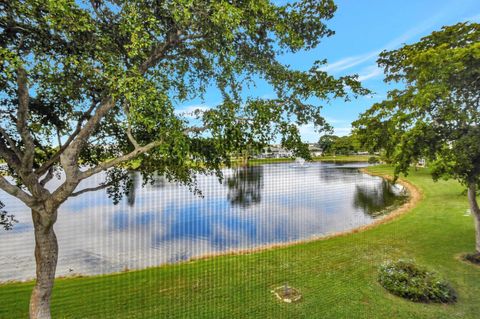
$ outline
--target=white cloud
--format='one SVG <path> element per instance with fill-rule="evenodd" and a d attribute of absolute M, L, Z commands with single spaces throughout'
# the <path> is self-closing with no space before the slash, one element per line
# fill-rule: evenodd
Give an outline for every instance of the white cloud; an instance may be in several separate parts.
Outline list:
<path fill-rule="evenodd" d="M 313 124 L 305 124 L 307 125 L 302 125 L 298 127 L 301 135 L 304 142 L 308 142 L 310 143 L 317 142 L 320 137 L 320 133 L 316 132 Z M 334 134 L 340 136 L 350 135 L 352 127 L 351 129 L 350 125 L 349 127 L 334 127 Z M 348 121 L 338 121 L 339 123 L 341 122 L 345 123 Z M 333 122 L 329 122 L 332 123 L 333 125 Z"/>
<path fill-rule="evenodd" d="M 347 123 L 347 121 L 345 120 L 338 119 L 327 117 L 324 119 L 328 122 L 326 123 L 332 124 L 336 124 Z"/>
<path fill-rule="evenodd" d="M 199 104 L 201 105 L 192 105 L 184 107 L 180 109 L 175 110 L 175 113 L 178 115 L 183 116 L 187 118 L 194 118 L 195 112 L 203 112 L 207 111 L 211 109 L 211 107 L 207 105 Z"/>
<path fill-rule="evenodd" d="M 382 50 L 376 50 L 362 55 L 347 57 L 343 59 L 339 60 L 335 62 L 322 67 L 321 69 L 322 71 L 331 72 L 337 72 L 348 69 L 365 62 L 377 56 L 381 51 Z"/>
<path fill-rule="evenodd" d="M 448 12 L 448 8 L 445 8 L 419 25 L 410 29 L 404 33 L 386 44 L 380 48 L 361 55 L 347 57 L 326 65 L 320 68 L 323 71 L 331 72 L 333 73 L 349 69 L 365 62 L 370 61 L 375 58 L 384 50 L 392 50 L 406 42 L 408 40 L 426 31 L 434 25 Z M 475 16 L 470 19 L 477 20 L 480 16 Z"/>
<path fill-rule="evenodd" d="M 366 99 L 373 100 L 377 100 L 386 99 L 386 95 L 377 94 L 373 94 L 371 95 L 367 95 L 363 97 Z"/>
<path fill-rule="evenodd" d="M 383 70 L 377 66 L 376 65 L 372 65 L 363 69 L 363 70 L 359 76 L 358 80 L 362 82 L 372 78 L 378 77 L 378 76 L 383 74 Z"/>
<path fill-rule="evenodd" d="M 334 134 L 339 136 L 343 136 L 348 135 L 351 133 L 352 128 L 350 127 L 335 127 L 334 130 Z"/>
<path fill-rule="evenodd" d="M 314 125 L 310 123 L 311 124 L 307 124 L 298 126 L 299 131 L 304 142 L 317 142 L 320 136 L 320 134 L 319 133 L 315 131 L 315 129 Z"/>
<path fill-rule="evenodd" d="M 184 112 L 190 113 L 193 112 L 197 110 L 202 111 L 206 111 L 210 109 L 211 109 L 211 107 L 207 105 L 199 104 L 201 105 L 194 105 L 188 106 L 177 111 Z"/>

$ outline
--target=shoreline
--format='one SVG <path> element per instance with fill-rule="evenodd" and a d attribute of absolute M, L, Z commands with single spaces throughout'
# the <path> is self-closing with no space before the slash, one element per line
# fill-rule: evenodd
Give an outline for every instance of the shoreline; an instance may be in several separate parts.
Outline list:
<path fill-rule="evenodd" d="M 286 242 L 267 244 L 251 248 L 235 249 L 224 251 L 208 253 L 200 256 L 192 257 L 187 260 L 174 263 L 164 263 L 153 266 L 142 268 L 137 268 L 127 269 L 120 271 L 102 274 L 73 274 L 59 276 L 55 279 L 93 278 L 95 277 L 112 276 L 132 272 L 178 265 L 182 265 L 217 257 L 228 256 L 240 256 L 298 245 L 340 237 L 346 236 L 352 234 L 360 233 L 397 219 L 413 209 L 423 199 L 423 193 L 418 187 L 404 179 L 399 178 L 396 182 L 406 188 L 409 196 L 407 201 L 387 214 L 377 218 L 372 223 L 344 231 L 336 232 L 326 235 L 315 235 L 308 238 Z M 377 176 L 392 182 L 393 178 L 391 175 L 379 174 L 371 172 L 366 168 L 362 168 L 358 171 L 373 176 Z M 11 284 L 35 282 L 35 278 L 27 278 L 22 280 L 11 280 L 0 282 L 0 286 Z"/>
<path fill-rule="evenodd" d="M 209 254 L 191 258 L 183 262 L 177 263 L 180 264 L 217 257 L 224 256 L 247 255 L 253 253 L 265 251 L 280 248 L 284 248 L 296 245 L 308 243 L 316 241 L 320 241 L 362 232 L 376 227 L 394 220 L 415 208 L 423 197 L 421 190 L 413 184 L 403 179 L 398 179 L 397 182 L 408 190 L 409 195 L 407 201 L 400 206 L 394 209 L 389 213 L 378 218 L 372 223 L 348 230 L 321 236 L 313 236 L 309 238 L 281 243 L 276 243 L 264 245 L 253 248 L 248 248 Z M 377 176 L 392 181 L 393 177 L 390 175 L 377 174 L 370 172 L 365 169 L 359 169 L 360 172 L 373 176 Z M 159 265 L 160 267 L 164 265 Z"/>

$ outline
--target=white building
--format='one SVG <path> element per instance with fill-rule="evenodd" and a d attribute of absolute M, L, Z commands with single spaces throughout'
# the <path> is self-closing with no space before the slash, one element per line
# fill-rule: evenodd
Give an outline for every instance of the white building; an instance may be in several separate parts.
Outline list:
<path fill-rule="evenodd" d="M 265 147 L 261 153 L 256 157 L 260 158 L 290 158 L 294 157 L 294 156 L 293 152 L 284 148 L 280 145 L 276 144 L 277 145 L 272 145 Z M 308 148 L 312 157 L 318 157 L 322 155 L 322 150 L 315 144 L 310 144 L 309 143 Z"/>
<path fill-rule="evenodd" d="M 319 148 L 317 144 L 309 144 L 308 147 L 310 153 L 312 157 L 318 157 L 322 156 L 323 152 L 321 148 Z"/>
<path fill-rule="evenodd" d="M 271 145 L 264 148 L 261 154 L 258 155 L 259 158 L 288 158 L 293 157 L 293 152 L 284 148 L 279 145 Z"/>

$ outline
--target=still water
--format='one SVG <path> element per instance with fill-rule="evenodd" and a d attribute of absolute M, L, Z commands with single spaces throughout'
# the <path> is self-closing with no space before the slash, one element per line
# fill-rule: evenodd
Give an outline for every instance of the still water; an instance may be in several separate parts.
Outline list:
<path fill-rule="evenodd" d="M 60 248 L 57 275 L 88 274 L 101 274 L 177 262 L 206 254 L 311 238 L 351 229 L 373 222 L 380 212 L 404 199 L 402 186 L 391 184 L 380 178 L 367 175 L 357 170 L 365 164 L 350 164 L 310 163 L 303 165 L 284 163 L 225 170 L 223 183 L 219 183 L 215 176 L 198 176 L 198 185 L 205 197 L 195 196 L 186 188 L 159 178 L 154 185 L 148 185 L 142 188 L 140 179 L 128 197 L 115 207 L 104 191 L 84 194 L 69 200 L 60 208 L 55 228 Z M 0 191 L 0 200 L 4 202 L 9 213 L 14 213 L 18 222 L 12 231 L 0 230 L 0 281 L 32 279 L 35 273 L 33 252 L 34 246 L 33 232 L 30 213 L 19 201 Z M 87 181 L 80 187 L 94 186 L 100 177 Z"/>

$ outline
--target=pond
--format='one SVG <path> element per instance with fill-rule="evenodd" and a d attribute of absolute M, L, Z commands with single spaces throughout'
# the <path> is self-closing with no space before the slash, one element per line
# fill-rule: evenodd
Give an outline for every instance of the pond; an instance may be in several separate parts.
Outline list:
<path fill-rule="evenodd" d="M 103 190 L 70 199 L 60 208 L 55 228 L 60 248 L 57 275 L 88 274 L 102 274 L 183 261 L 193 257 L 233 250 L 252 248 L 270 244 L 301 240 L 348 230 L 371 223 L 389 207 L 396 205 L 405 199 L 401 185 L 392 185 L 384 179 L 368 175 L 358 170 L 366 164 L 356 163 L 341 165 L 330 163 L 308 163 L 304 164 L 280 163 L 225 170 L 223 183 L 219 183 L 215 176 L 198 176 L 198 185 L 205 196 L 201 197 L 191 194 L 187 188 L 158 178 L 154 185 L 141 186 L 140 176 L 128 197 L 115 206 Z M 0 200 L 4 202 L 9 213 L 14 213 L 19 223 L 10 231 L 0 230 L 0 281 L 23 280 L 34 277 L 35 272 L 33 255 L 34 243 L 30 213 L 22 203 L 0 191 Z M 85 187 L 94 185 L 95 180 L 89 180 L 80 186 Z"/>

